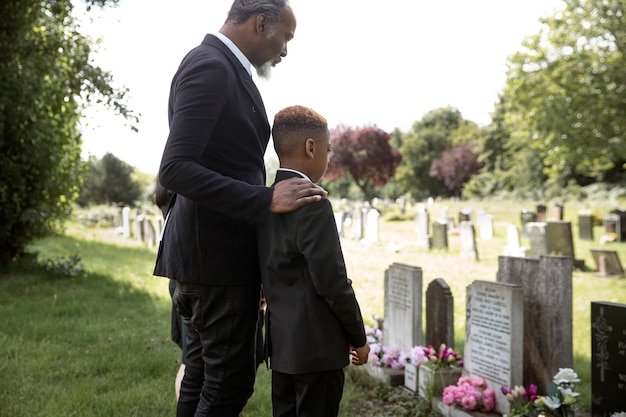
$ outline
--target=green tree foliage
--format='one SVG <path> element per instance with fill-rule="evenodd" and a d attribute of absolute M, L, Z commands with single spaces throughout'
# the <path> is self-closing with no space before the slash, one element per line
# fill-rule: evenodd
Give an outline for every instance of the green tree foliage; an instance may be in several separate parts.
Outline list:
<path fill-rule="evenodd" d="M 570 180 L 581 184 L 604 179 L 609 171 L 615 178 L 624 180 L 626 155 L 626 52 L 626 3 L 622 0 L 564 0 L 566 7 L 551 18 L 543 20 L 543 28 L 538 34 L 525 40 L 524 49 L 510 57 L 506 88 L 504 92 L 507 122 L 513 142 L 531 148 L 543 162 L 536 167 L 543 167 L 550 186 L 563 188 Z M 527 155 L 518 153 L 516 161 L 527 162 Z"/>
<path fill-rule="evenodd" d="M 119 159 L 109 152 L 99 160 L 91 159 L 77 203 L 84 206 L 89 205 L 108 204 L 123 205 L 134 206 L 138 200 L 142 198 L 142 185 L 137 181 L 133 179 L 134 168 L 125 162 Z"/>
<path fill-rule="evenodd" d="M 456 109 L 448 107 L 433 110 L 425 115 L 421 120 L 414 123 L 410 131 L 405 134 L 403 138 L 394 138 L 395 143 L 401 143 L 400 149 L 403 159 L 396 172 L 395 178 L 405 192 L 409 193 L 413 198 L 422 199 L 431 196 L 445 196 L 448 192 L 446 186 L 442 181 L 429 175 L 431 165 L 434 160 L 439 158 L 444 150 L 451 145 L 450 134 L 460 126 L 463 120 L 460 112 Z"/>
<path fill-rule="evenodd" d="M 393 177 L 395 170 L 402 158 L 399 152 L 390 146 L 390 135 L 374 125 L 356 129 L 340 126 L 331 132 L 331 154 L 328 169 L 324 178 L 331 181 L 349 174 L 363 194 L 366 200 L 371 201 L 375 195 L 373 187 L 385 185 L 389 179 Z"/>
<path fill-rule="evenodd" d="M 0 3 L 0 124 L 0 258 L 0 264 L 8 262 L 23 251 L 28 242 L 51 232 L 71 212 L 71 203 L 78 195 L 81 171 L 80 151 L 81 139 L 78 125 L 83 105 L 89 102 L 97 101 L 114 108 L 123 116 L 133 118 L 123 103 L 124 91 L 111 88 L 111 75 L 90 63 L 91 40 L 79 33 L 77 24 L 71 14 L 73 6 L 71 0 L 26 0 L 22 1 L 4 1 Z M 94 1 L 90 4 L 104 5 L 106 0 Z"/>
<path fill-rule="evenodd" d="M 541 192 L 545 177 L 543 173 L 543 161 L 538 151 L 524 144 L 513 140 L 505 116 L 502 96 L 491 116 L 492 122 L 488 125 L 481 128 L 476 141 L 477 146 L 475 151 L 480 155 L 478 160 L 484 164 L 483 168 L 464 185 L 462 193 L 465 198 L 482 198 L 495 195 L 516 197 L 541 198 Z"/>

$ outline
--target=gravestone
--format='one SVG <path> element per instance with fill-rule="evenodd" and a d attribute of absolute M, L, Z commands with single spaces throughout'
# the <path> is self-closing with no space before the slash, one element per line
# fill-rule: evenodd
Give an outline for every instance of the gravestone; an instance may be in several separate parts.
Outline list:
<path fill-rule="evenodd" d="M 603 417 L 626 411 L 626 305 L 606 302 L 591 302 L 591 365 L 592 371 L 591 382 L 592 417 Z"/>
<path fill-rule="evenodd" d="M 447 233 L 448 227 L 448 222 L 435 221 L 437 222 L 433 222 L 432 228 L 433 232 L 432 241 L 432 247 L 435 249 L 447 249 L 448 247 Z"/>
<path fill-rule="evenodd" d="M 620 241 L 626 241 L 626 209 L 622 208 L 618 208 L 613 210 L 612 209 L 611 213 L 618 216 L 619 220 L 619 227 L 620 233 L 618 233 L 617 240 Z"/>
<path fill-rule="evenodd" d="M 591 252 L 598 269 L 598 275 L 604 277 L 608 276 L 613 275 L 623 276 L 624 272 L 623 267 L 621 263 L 617 252 L 613 250 L 597 249 L 591 249 Z"/>
<path fill-rule="evenodd" d="M 593 233 L 593 217 L 591 213 L 585 213 L 581 212 L 578 217 L 579 233 L 579 240 L 592 241 L 594 240 Z"/>
<path fill-rule="evenodd" d="M 131 235 L 130 220 L 130 208 L 125 206 L 122 210 L 122 224 L 123 236 L 128 239 Z"/>
<path fill-rule="evenodd" d="M 344 237 L 344 218 L 345 212 L 340 210 L 340 211 L 334 213 L 334 217 L 339 237 Z"/>
<path fill-rule="evenodd" d="M 615 240 L 619 242 L 622 231 L 621 233 L 621 224 L 620 217 L 616 214 L 608 214 L 604 216 L 604 224 L 605 234 L 615 234 Z"/>
<path fill-rule="evenodd" d="M 546 228 L 548 255 L 555 255 L 569 257 L 575 260 L 574 248 L 570 222 L 566 221 L 550 221 L 546 223 Z"/>
<path fill-rule="evenodd" d="M 547 207 L 545 204 L 538 204 L 536 207 L 536 217 L 534 221 L 542 222 L 546 221 L 546 217 Z"/>
<path fill-rule="evenodd" d="M 525 257 L 526 255 L 527 248 L 520 245 L 520 237 L 519 232 L 517 228 L 514 224 L 509 224 L 507 227 L 507 245 L 504 249 L 504 255 L 507 256 Z"/>
<path fill-rule="evenodd" d="M 549 220 L 554 221 L 559 221 L 563 220 L 564 216 L 563 218 L 564 213 L 563 212 L 564 208 L 562 204 L 557 204 L 552 207 Z"/>
<path fill-rule="evenodd" d="M 438 278 L 429 283 L 426 293 L 426 344 L 439 347 L 442 343 L 454 349 L 454 302 L 452 293 L 446 282 L 442 278 Z"/>
<path fill-rule="evenodd" d="M 471 221 L 471 212 L 472 212 L 471 208 L 465 208 L 459 211 L 458 221 L 460 225 L 463 221 Z"/>
<path fill-rule="evenodd" d="M 482 377 L 487 381 L 487 385 L 496 392 L 496 406 L 495 411 L 504 414 L 510 412 L 510 403 L 502 393 L 500 388 L 521 385 L 523 380 L 524 318 L 524 297 L 522 285 L 482 281 L 475 281 L 467 287 L 466 296 L 467 300 L 466 313 L 466 338 L 464 350 L 464 369 L 468 372 L 470 377 Z"/>
<path fill-rule="evenodd" d="M 476 246 L 475 232 L 474 227 L 472 223 L 468 221 L 463 221 L 460 225 L 460 235 L 461 249 L 460 254 L 461 258 L 473 260 L 478 260 L 478 254 Z"/>
<path fill-rule="evenodd" d="M 357 240 L 361 240 L 364 236 L 364 213 L 362 207 L 357 206 L 353 209 L 353 213 L 352 218 L 353 218 L 352 229 L 352 238 Z"/>
<path fill-rule="evenodd" d="M 482 212 L 478 212 L 476 218 L 477 218 L 476 222 L 479 230 L 479 234 L 481 239 L 488 240 L 493 238 L 493 215 Z"/>
<path fill-rule="evenodd" d="M 413 346 L 422 345 L 422 272 L 421 268 L 399 263 L 394 263 L 385 271 L 384 284 L 384 320 L 383 345 L 396 347 L 408 353 Z"/>
<path fill-rule="evenodd" d="M 366 220 L 365 235 L 365 239 L 369 242 L 379 242 L 379 220 L 380 214 L 375 208 L 366 209 L 365 220 Z"/>
<path fill-rule="evenodd" d="M 497 282 L 516 284 L 523 286 L 524 300 L 524 356 L 524 386 L 535 383 L 541 392 L 547 392 L 547 388 L 559 368 L 573 368 L 572 325 L 572 286 L 573 264 L 570 258 L 558 256 L 542 256 L 538 259 L 500 256 L 498 262 Z"/>
<path fill-rule="evenodd" d="M 526 236 L 527 234 L 527 224 L 533 222 L 538 222 L 538 220 L 537 213 L 531 210 L 523 209 L 520 216 L 521 218 L 521 230 L 522 236 Z"/>
<path fill-rule="evenodd" d="M 417 247 L 423 249 L 431 249 L 431 237 L 429 233 L 429 213 L 423 205 L 420 205 L 417 212 L 416 219 L 417 243 Z"/>
<path fill-rule="evenodd" d="M 530 243 L 530 248 L 526 252 L 526 256 L 535 258 L 539 258 L 541 256 L 549 254 L 548 243 L 548 239 L 546 233 L 547 223 L 543 222 L 530 222 L 525 225 L 526 231 L 526 236 Z M 521 235 L 524 235 L 523 231 Z"/>

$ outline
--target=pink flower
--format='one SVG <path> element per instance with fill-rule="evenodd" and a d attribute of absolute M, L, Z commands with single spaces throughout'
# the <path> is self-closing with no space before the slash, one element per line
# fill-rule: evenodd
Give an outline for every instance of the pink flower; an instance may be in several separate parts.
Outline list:
<path fill-rule="evenodd" d="M 470 396 L 464 396 L 461 401 L 461 404 L 465 409 L 470 410 L 474 410 L 476 407 L 478 403 L 477 399 L 472 395 L 468 395 Z"/>

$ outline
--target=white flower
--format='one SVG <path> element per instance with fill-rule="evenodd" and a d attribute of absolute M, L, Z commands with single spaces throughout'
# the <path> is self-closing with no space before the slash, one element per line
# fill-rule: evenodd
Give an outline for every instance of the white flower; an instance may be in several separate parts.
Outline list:
<path fill-rule="evenodd" d="M 541 396 L 539 396 L 539 399 L 541 399 L 546 407 L 547 407 L 551 410 L 555 410 L 559 408 L 561 406 L 561 402 L 559 398 L 555 397 Z"/>
<path fill-rule="evenodd" d="M 553 378 L 553 382 L 557 385 L 568 384 L 572 384 L 580 381 L 577 374 L 573 369 L 569 368 L 559 368 L 559 370 Z"/>
<path fill-rule="evenodd" d="M 618 412 L 620 413 L 615 413 L 611 414 L 611 416 L 609 417 L 626 417 L 626 412 Z"/>
<path fill-rule="evenodd" d="M 570 388 L 565 388 L 560 386 L 556 387 L 558 388 L 564 398 L 571 397 L 576 397 L 580 394 L 576 392 L 575 392 Z"/>

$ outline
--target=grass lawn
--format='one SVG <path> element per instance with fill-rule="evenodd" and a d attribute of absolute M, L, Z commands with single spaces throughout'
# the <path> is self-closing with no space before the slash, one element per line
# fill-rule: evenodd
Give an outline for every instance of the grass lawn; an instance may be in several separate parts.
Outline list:
<path fill-rule="evenodd" d="M 0 272 L 0 355 L 0 416 L 43 416 L 47 417 L 88 416 L 173 416 L 175 408 L 173 382 L 179 363 L 180 351 L 169 339 L 170 303 L 167 280 L 151 276 L 156 248 L 147 248 L 104 229 L 89 229 L 71 224 L 66 235 L 40 240 L 32 247 L 41 260 L 58 258 L 57 269 L 78 269 L 62 262 L 77 254 L 84 265 L 83 273 L 76 276 L 63 275 L 42 267 L 28 269 L 17 267 Z M 495 280 L 498 259 L 506 243 L 506 226 L 511 222 L 519 225 L 520 209 L 535 207 L 511 202 L 437 202 L 428 209 L 434 221 L 446 206 L 453 217 L 465 206 L 494 214 L 494 238 L 476 241 L 480 261 L 461 260 L 458 236 L 450 234 L 448 251 L 430 251 L 417 249 L 414 221 L 381 221 L 379 243 L 363 243 L 344 238 L 342 242 L 346 264 L 366 320 L 372 326 L 374 316 L 382 317 L 384 308 L 383 285 L 384 272 L 394 261 L 422 267 L 425 287 L 435 278 L 443 278 L 451 288 L 455 302 L 455 321 L 456 347 L 462 351 L 465 321 L 465 288 L 474 280 Z M 590 301 L 608 301 L 626 304 L 626 278 L 599 278 L 589 248 L 601 247 L 597 241 L 602 232 L 602 227 L 595 228 L 595 242 L 578 241 L 577 206 L 565 205 L 565 220 L 571 221 L 576 257 L 584 259 L 587 270 L 573 272 L 573 344 L 576 370 L 583 381 L 577 386 L 582 409 L 590 409 Z M 351 370 L 348 375 L 341 416 L 407 415 L 403 410 L 393 410 L 393 403 L 408 402 L 401 392 L 372 384 Z M 262 368 L 258 375 L 255 392 L 242 414 L 246 417 L 270 416 L 269 373 Z M 626 243 L 618 242 L 604 246 L 618 251 L 622 263 L 626 263 Z M 615 206 L 592 208 L 604 214 Z"/>

